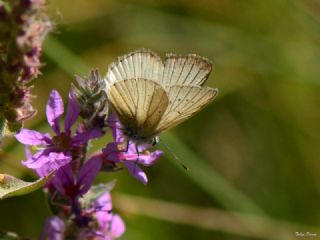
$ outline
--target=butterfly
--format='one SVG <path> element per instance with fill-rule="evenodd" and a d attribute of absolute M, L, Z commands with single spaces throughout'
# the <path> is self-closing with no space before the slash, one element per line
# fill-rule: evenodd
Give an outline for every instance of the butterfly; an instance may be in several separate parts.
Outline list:
<path fill-rule="evenodd" d="M 150 50 L 146 49 L 140 49 L 118 58 L 118 60 L 110 65 L 105 78 L 107 95 L 110 105 L 117 115 L 122 126 L 124 135 L 131 141 L 137 144 L 149 143 L 153 145 L 158 142 L 158 135 L 163 132 L 174 127 L 197 113 L 213 100 L 218 95 L 218 89 L 203 86 L 207 80 L 212 69 L 212 64 L 206 59 L 195 54 L 191 54 L 184 56 L 173 54 L 167 54 L 164 63 L 159 56 Z"/>

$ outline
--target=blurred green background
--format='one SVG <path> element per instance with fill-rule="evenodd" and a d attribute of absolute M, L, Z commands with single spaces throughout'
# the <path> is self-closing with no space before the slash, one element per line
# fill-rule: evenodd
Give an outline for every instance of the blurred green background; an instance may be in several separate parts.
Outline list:
<path fill-rule="evenodd" d="M 316 0 L 222 0 L 164 0 L 160 1 L 142 0 L 80 0 L 76 1 L 50 0 L 49 5 L 50 15 L 56 26 L 45 43 L 43 61 L 42 76 L 36 80 L 33 92 L 37 97 L 33 102 L 39 114 L 27 123 L 25 127 L 49 131 L 44 115 L 45 105 L 49 92 L 56 88 L 66 97 L 74 74 L 87 75 L 91 67 L 98 67 L 104 76 L 108 64 L 115 60 L 117 56 L 142 47 L 149 48 L 163 56 L 168 52 L 184 54 L 195 53 L 209 58 L 214 64 L 214 69 L 208 81 L 209 86 L 219 88 L 220 94 L 214 102 L 196 116 L 163 135 L 163 139 L 191 170 L 187 172 L 174 160 L 169 151 L 156 165 L 146 170 L 150 181 L 146 187 L 128 175 L 126 171 L 115 174 L 101 174 L 96 182 L 117 179 L 117 185 L 113 192 L 115 211 L 120 213 L 126 222 L 127 230 L 122 239 L 156 240 L 171 239 L 241 240 L 246 239 L 320 239 L 320 177 L 320 110 L 320 2 Z M 0 201 L 0 227 L 36 239 L 42 229 L 45 217 L 49 214 L 42 191 L 37 191 L 29 195 Z M 6 139 L 0 154 L 0 171 L 28 180 L 34 179 L 35 175 L 20 164 L 25 157 L 22 146 L 12 139 Z M 92 144 L 92 151 L 97 150 L 110 140 L 110 135 Z M 307 238 L 296 236 L 296 232 L 317 234 Z"/>

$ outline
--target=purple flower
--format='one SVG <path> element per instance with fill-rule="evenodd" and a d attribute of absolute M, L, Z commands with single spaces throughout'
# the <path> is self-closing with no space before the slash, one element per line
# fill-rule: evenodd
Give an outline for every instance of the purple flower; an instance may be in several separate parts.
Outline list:
<path fill-rule="evenodd" d="M 61 130 L 59 123 L 64 112 L 63 100 L 57 91 L 53 90 L 50 95 L 46 108 L 47 120 L 54 132 L 54 136 L 52 137 L 47 133 L 41 133 L 37 131 L 26 129 L 21 129 L 19 133 L 16 135 L 16 139 L 26 146 L 26 150 L 27 160 L 22 163 L 29 168 L 34 169 L 40 177 L 46 176 L 51 172 L 58 169 L 68 163 L 72 160 L 73 155 L 78 155 L 79 149 L 83 144 L 87 143 L 90 139 L 98 137 L 102 135 L 101 131 L 94 129 L 74 134 L 71 133 L 71 127 L 76 121 L 79 115 L 79 107 L 73 96 L 72 92 L 69 93 L 69 99 L 64 125 L 64 131 Z M 33 156 L 29 149 L 30 145 L 39 149 Z"/>
<path fill-rule="evenodd" d="M 145 144 L 137 145 L 133 142 L 127 142 L 125 137 L 121 129 L 121 125 L 116 116 L 114 112 L 109 113 L 108 123 L 112 130 L 112 134 L 114 139 L 114 142 L 108 144 L 102 151 L 103 158 L 115 163 L 123 163 L 126 167 L 131 175 L 146 185 L 148 181 L 148 179 L 145 173 L 142 168 L 138 166 L 140 164 L 144 166 L 149 166 L 153 165 L 160 156 L 162 156 L 163 152 L 159 150 L 153 152 L 149 152 L 147 149 L 151 146 L 149 144 Z"/>
<path fill-rule="evenodd" d="M 54 186 L 56 190 L 60 192 L 61 195 L 67 199 L 74 200 L 88 192 L 93 182 L 101 167 L 102 163 L 100 158 L 93 157 L 86 161 L 81 167 L 76 177 L 72 167 L 72 164 L 70 163 L 60 168 L 55 175 L 51 180 L 52 185 Z"/>
<path fill-rule="evenodd" d="M 64 236 L 65 226 L 63 220 L 62 221 L 59 217 L 53 216 L 55 217 L 50 217 L 46 219 L 45 226 L 40 237 L 40 240 L 64 240 Z"/>

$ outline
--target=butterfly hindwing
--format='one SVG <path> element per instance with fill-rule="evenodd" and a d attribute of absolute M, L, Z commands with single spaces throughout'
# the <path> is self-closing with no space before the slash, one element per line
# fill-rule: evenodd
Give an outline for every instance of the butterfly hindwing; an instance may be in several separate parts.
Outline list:
<path fill-rule="evenodd" d="M 160 122 L 155 132 L 158 134 L 166 130 L 174 127 L 192 116 L 198 112 L 202 109 L 214 99 L 219 90 L 208 87 L 192 86 L 179 85 L 175 85 L 170 87 L 167 92 L 169 99 L 169 104 L 165 112 L 162 117 Z"/>
<path fill-rule="evenodd" d="M 164 70 L 161 81 L 161 84 L 166 87 L 176 85 L 187 85 L 202 86 L 207 79 L 212 69 L 212 64 L 206 59 L 202 57 L 198 56 L 194 54 L 190 54 L 186 56 L 181 56 L 174 54 L 167 54 L 164 65 Z"/>
<path fill-rule="evenodd" d="M 111 86 L 109 92 L 109 100 L 122 124 L 124 126 L 142 137 L 151 137 L 153 134 L 155 129 L 158 125 L 167 107 L 169 102 L 167 94 L 163 88 L 158 84 L 150 80 L 142 79 L 127 79 L 129 80 L 118 81 Z"/>

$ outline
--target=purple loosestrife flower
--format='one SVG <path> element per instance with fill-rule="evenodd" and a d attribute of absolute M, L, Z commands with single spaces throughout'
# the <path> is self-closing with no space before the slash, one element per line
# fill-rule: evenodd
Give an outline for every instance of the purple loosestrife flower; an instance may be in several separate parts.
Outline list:
<path fill-rule="evenodd" d="M 112 213 L 112 206 L 111 197 L 108 191 L 107 191 L 100 194 L 92 199 L 89 196 L 90 201 L 89 203 L 84 201 L 77 201 L 78 206 L 69 215 L 63 214 L 64 218 L 62 219 L 58 217 L 51 217 L 47 219 L 40 240 L 61 240 L 66 239 L 89 240 L 112 240 L 121 236 L 125 230 L 125 224 L 119 215 Z M 69 185 L 75 178 L 72 172 L 66 167 L 71 165 L 69 164 L 60 169 L 55 177 L 57 178 L 53 182 L 53 184 L 57 185 L 57 181 L 61 182 L 59 187 L 57 187 L 63 196 L 70 198 Z M 95 159 L 85 167 L 88 170 L 80 170 L 78 181 L 80 177 L 80 175 L 87 176 L 87 174 L 81 174 L 81 171 L 88 172 L 90 166 L 94 166 Z M 89 174 L 91 177 L 87 177 L 86 186 L 91 186 L 93 174 Z M 89 192 L 89 195 L 95 195 L 95 193 Z M 78 198 L 79 194 L 75 197 Z"/>
<path fill-rule="evenodd" d="M 148 181 L 146 174 L 138 164 L 145 166 L 149 166 L 153 165 L 160 156 L 162 156 L 163 152 L 159 150 L 150 153 L 147 149 L 151 146 L 149 144 L 145 144 L 137 145 L 133 142 L 127 142 L 126 138 L 121 129 L 122 127 L 114 112 L 109 113 L 108 123 L 112 130 L 112 134 L 115 142 L 110 143 L 102 150 L 102 154 L 103 158 L 114 163 L 123 163 L 126 167 L 131 175 L 146 185 Z"/>
<path fill-rule="evenodd" d="M 79 107 L 73 96 L 72 92 L 69 93 L 69 100 L 64 125 L 64 131 L 61 130 L 59 123 L 64 111 L 63 102 L 61 97 L 57 91 L 53 90 L 50 95 L 46 109 L 47 120 L 54 132 L 54 136 L 52 137 L 47 133 L 41 133 L 35 130 L 23 129 L 15 136 L 17 140 L 26 146 L 26 150 L 27 160 L 22 163 L 29 168 L 34 169 L 40 177 L 46 176 L 51 172 L 58 169 L 71 161 L 74 156 L 79 157 L 79 152 L 81 152 L 81 146 L 87 143 L 90 139 L 98 137 L 102 135 L 101 131 L 94 129 L 79 133 L 72 134 L 71 129 L 72 126 L 76 121 L 79 115 Z M 34 155 L 32 155 L 29 148 L 31 146 L 35 147 L 39 149 Z"/>

